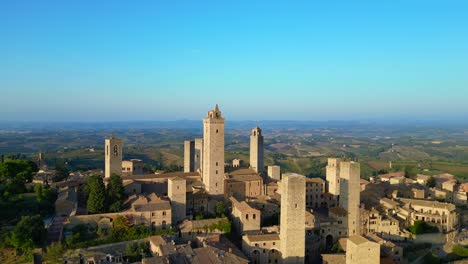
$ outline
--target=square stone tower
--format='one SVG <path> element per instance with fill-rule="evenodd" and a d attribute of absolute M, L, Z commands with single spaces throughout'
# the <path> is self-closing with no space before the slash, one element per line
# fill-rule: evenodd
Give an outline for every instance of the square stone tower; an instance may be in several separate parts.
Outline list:
<path fill-rule="evenodd" d="M 184 142 L 184 172 L 194 172 L 195 170 L 195 143 L 196 142 L 187 140 L 185 141 Z"/>
<path fill-rule="evenodd" d="M 328 158 L 328 164 L 326 167 L 326 179 L 328 187 L 328 192 L 336 196 L 340 194 L 340 164 L 341 160 L 337 158 Z"/>
<path fill-rule="evenodd" d="M 122 171 L 122 140 L 119 138 L 114 137 L 110 137 L 105 139 L 105 177 L 108 178 L 113 174 L 121 175 Z"/>
<path fill-rule="evenodd" d="M 361 236 L 352 236 L 347 239 L 346 246 L 346 264 L 371 264 L 380 263 L 380 244 L 371 241 Z"/>
<path fill-rule="evenodd" d="M 278 180 L 281 180 L 281 171 L 280 166 L 275 165 L 273 166 L 268 166 L 268 177 Z"/>
<path fill-rule="evenodd" d="M 224 195 L 224 120 L 217 104 L 214 110 L 208 111 L 207 115 L 203 122 L 204 126 L 203 149 L 203 169 L 202 174 L 203 182 L 209 194 L 216 195 Z"/>
<path fill-rule="evenodd" d="M 172 214 L 172 223 L 177 223 L 183 221 L 186 217 L 186 179 L 178 177 L 168 179 L 168 196 L 171 202 Z"/>
<path fill-rule="evenodd" d="M 281 202 L 280 225 L 280 239 L 281 243 L 280 247 L 283 261 L 282 263 L 304 263 L 305 257 L 305 226 L 306 182 L 306 178 L 305 176 L 293 173 L 287 173 L 283 175 L 281 182 Z"/>
<path fill-rule="evenodd" d="M 196 138 L 195 141 L 195 145 L 194 150 L 195 148 L 194 163 L 194 171 L 196 172 L 200 172 L 202 171 L 203 161 L 203 138 Z"/>
<path fill-rule="evenodd" d="M 255 171 L 258 173 L 262 173 L 264 170 L 264 142 L 262 132 L 262 131 L 258 126 L 254 128 L 253 128 L 251 132 L 250 139 L 250 167 Z"/>
<path fill-rule="evenodd" d="M 347 221 L 348 229 L 348 236 L 360 235 L 360 208 L 359 210 L 360 202 L 360 164 L 356 162 L 340 162 L 340 194 L 339 203 L 340 207 L 344 208 L 348 213 Z"/>

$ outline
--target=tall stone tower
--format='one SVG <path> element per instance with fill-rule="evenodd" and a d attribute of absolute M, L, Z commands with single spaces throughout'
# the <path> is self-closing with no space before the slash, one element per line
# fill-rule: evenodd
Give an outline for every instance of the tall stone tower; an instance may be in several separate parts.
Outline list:
<path fill-rule="evenodd" d="M 340 164 L 341 160 L 337 158 L 328 158 L 328 164 L 326 167 L 326 179 L 328 187 L 328 192 L 336 196 L 340 194 Z"/>
<path fill-rule="evenodd" d="M 203 138 L 196 138 L 195 141 L 195 145 L 194 150 L 195 148 L 194 163 L 194 171 L 196 172 L 200 172 L 202 171 L 203 163 Z"/>
<path fill-rule="evenodd" d="M 182 178 L 177 177 L 168 179 L 168 196 L 171 202 L 172 214 L 172 223 L 177 223 L 183 221 L 186 217 L 186 180 Z"/>
<path fill-rule="evenodd" d="M 262 132 L 262 131 L 258 126 L 254 128 L 253 128 L 251 132 L 250 139 L 250 167 L 258 173 L 262 173 L 264 170 L 264 142 Z"/>
<path fill-rule="evenodd" d="M 280 226 L 280 246 L 283 262 L 284 263 L 304 263 L 305 257 L 305 223 L 306 185 L 306 180 L 305 176 L 293 173 L 283 174 L 281 182 L 281 203 Z"/>
<path fill-rule="evenodd" d="M 184 142 L 184 172 L 194 172 L 195 170 L 195 142 L 193 141 L 187 140 L 185 141 Z"/>
<path fill-rule="evenodd" d="M 360 164 L 356 162 L 350 161 L 352 162 L 340 162 L 340 196 L 339 203 L 340 207 L 344 208 L 348 213 L 347 223 L 348 229 L 348 236 L 360 235 L 360 211 L 359 207 L 360 203 Z"/>
<path fill-rule="evenodd" d="M 121 175 L 122 169 L 122 140 L 119 138 L 114 137 L 110 137 L 105 139 L 105 177 L 108 178 L 113 174 Z"/>
<path fill-rule="evenodd" d="M 209 194 L 216 195 L 222 195 L 224 192 L 224 120 L 218 107 L 218 105 L 216 105 L 214 110 L 208 111 L 207 115 L 203 122 L 204 124 L 203 151 L 203 181 Z"/>

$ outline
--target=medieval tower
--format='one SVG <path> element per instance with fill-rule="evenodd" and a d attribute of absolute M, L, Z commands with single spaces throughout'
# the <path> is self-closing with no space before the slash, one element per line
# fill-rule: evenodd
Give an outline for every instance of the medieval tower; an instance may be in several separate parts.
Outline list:
<path fill-rule="evenodd" d="M 340 164 L 341 160 L 337 158 L 328 158 L 328 164 L 326 167 L 326 179 L 328 187 L 328 192 L 333 195 L 338 196 L 340 193 Z"/>
<path fill-rule="evenodd" d="M 360 203 L 360 164 L 356 162 L 340 162 L 340 196 L 339 203 L 340 207 L 344 208 L 348 213 L 347 225 L 348 227 L 348 236 L 360 235 L 360 211 L 359 207 Z"/>
<path fill-rule="evenodd" d="M 203 149 L 203 166 L 202 173 L 203 181 L 209 194 L 216 195 L 220 195 L 224 194 L 224 120 L 218 107 L 218 105 L 216 105 L 214 110 L 208 111 L 207 115 L 203 122 L 204 126 Z"/>
<path fill-rule="evenodd" d="M 182 178 L 177 177 L 168 179 L 168 196 L 171 202 L 172 214 L 172 223 L 177 223 L 183 221 L 186 217 L 186 180 Z"/>
<path fill-rule="evenodd" d="M 115 137 L 105 138 L 105 178 L 108 178 L 113 174 L 121 175 L 122 169 L 122 140 L 118 138 Z"/>
<path fill-rule="evenodd" d="M 203 161 L 203 138 L 196 138 L 195 140 L 195 144 L 194 148 L 195 152 L 194 157 L 194 171 L 196 172 L 200 172 L 202 171 Z"/>
<path fill-rule="evenodd" d="M 306 180 L 305 176 L 293 173 L 288 173 L 283 175 L 281 182 L 281 203 L 280 226 L 280 246 L 283 262 L 284 263 L 304 263 L 305 257 L 305 224 L 306 184 Z"/>
<path fill-rule="evenodd" d="M 194 172 L 195 170 L 195 141 L 186 140 L 185 142 L 184 140 L 184 172 Z"/>
<path fill-rule="evenodd" d="M 262 173 L 264 169 L 264 165 L 263 161 L 264 157 L 264 144 L 263 137 L 261 129 L 257 126 L 258 127 L 253 128 L 251 132 L 250 139 L 250 167 L 258 173 Z"/>

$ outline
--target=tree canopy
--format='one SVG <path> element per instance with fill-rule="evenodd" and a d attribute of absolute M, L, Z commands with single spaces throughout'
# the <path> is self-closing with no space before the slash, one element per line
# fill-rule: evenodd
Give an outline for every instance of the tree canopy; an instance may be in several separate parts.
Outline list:
<path fill-rule="evenodd" d="M 86 191 L 88 195 L 87 206 L 88 212 L 92 214 L 99 213 L 104 213 L 106 210 L 106 192 L 103 180 L 101 176 L 93 175 L 88 178 L 87 186 L 86 187 Z"/>
<path fill-rule="evenodd" d="M 118 212 L 121 210 L 122 204 L 124 197 L 124 189 L 122 180 L 120 176 L 115 174 L 112 174 L 109 179 L 109 183 L 108 183 L 106 192 L 107 194 L 107 203 L 109 206 L 109 211 L 112 212 Z"/>
<path fill-rule="evenodd" d="M 46 236 L 46 231 L 42 219 L 40 215 L 33 216 L 23 216 L 12 231 L 8 240 L 10 245 L 19 250 L 26 252 L 34 248 L 34 246 L 41 246 Z"/>

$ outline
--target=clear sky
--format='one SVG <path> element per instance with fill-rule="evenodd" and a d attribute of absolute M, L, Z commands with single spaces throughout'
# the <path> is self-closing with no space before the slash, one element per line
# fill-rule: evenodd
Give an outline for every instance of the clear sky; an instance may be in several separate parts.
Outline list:
<path fill-rule="evenodd" d="M 468 1 L 437 0 L 301 1 L 171 1 L 167 0 L 137 1 L 91 1 L 1 0 L 0 8 L 0 120 L 63 121 L 96 121 L 202 119 L 216 102 L 229 120 L 353 120 L 382 118 L 449 119 L 468 119 Z"/>

